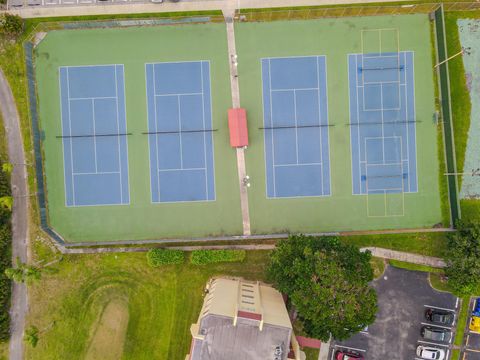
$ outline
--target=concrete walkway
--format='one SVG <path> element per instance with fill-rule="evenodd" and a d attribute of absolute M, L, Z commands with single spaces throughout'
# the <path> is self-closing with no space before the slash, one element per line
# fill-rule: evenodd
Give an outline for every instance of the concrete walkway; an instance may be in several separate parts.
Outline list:
<path fill-rule="evenodd" d="M 240 108 L 240 98 L 238 74 L 237 61 L 237 56 L 233 20 L 235 9 L 232 5 L 232 1 L 226 1 L 222 10 L 225 18 L 227 34 L 228 54 L 229 58 L 232 104 L 233 108 Z M 247 187 L 245 181 L 247 175 L 246 171 L 245 156 L 245 148 L 236 148 L 237 166 L 239 185 L 242 218 L 243 230 L 243 235 L 247 236 L 251 235 L 250 222 Z"/>
<path fill-rule="evenodd" d="M 375 3 L 379 0 L 261 0 L 216 0 L 182 1 L 176 3 L 166 2 L 161 4 L 147 3 L 132 3 L 120 4 L 108 3 L 73 6 L 69 5 L 33 7 L 28 7 L 12 9 L 8 12 L 19 15 L 25 18 L 46 17 L 71 16 L 92 15 L 151 13 L 185 11 L 218 10 L 224 8 L 227 2 L 231 2 L 235 4 L 235 8 L 260 8 L 281 7 L 304 6 L 327 5 L 340 5 L 345 4 L 358 5 L 366 3 Z M 384 3 L 389 2 L 397 2 L 400 0 L 383 0 Z"/>
<path fill-rule="evenodd" d="M 9 160 L 14 166 L 11 178 L 11 184 L 14 201 L 12 216 L 12 259 L 14 262 L 17 257 L 23 262 L 27 262 L 28 254 L 28 203 L 29 199 L 27 187 L 24 151 L 20 127 L 20 121 L 18 113 L 11 90 L 2 70 L 0 68 L 0 109 L 5 126 L 8 145 L 8 154 Z M 12 360 L 19 360 L 23 358 L 23 335 L 25 323 L 25 315 L 28 307 L 27 294 L 27 287 L 23 284 L 13 283 L 12 292 L 12 303 L 10 312 L 11 320 L 11 324 L 10 329 L 11 333 L 9 358 Z"/>
<path fill-rule="evenodd" d="M 361 249 L 361 251 L 370 250 L 372 254 L 372 256 L 381 258 L 401 261 L 420 265 L 424 265 L 433 267 L 438 268 L 442 268 L 446 266 L 446 263 L 442 259 L 434 257 L 427 256 L 405 252 L 398 251 L 375 247 L 366 247 Z"/>
<path fill-rule="evenodd" d="M 420 265 L 424 265 L 439 268 L 445 267 L 445 263 L 442 259 L 438 258 L 381 248 L 375 247 L 365 247 L 360 249 L 360 251 L 371 250 L 372 256 L 385 259 L 401 261 Z M 205 249 L 213 250 L 228 249 L 261 250 L 272 250 L 276 248 L 275 244 L 238 244 L 234 245 L 201 245 L 173 246 L 169 246 L 168 249 L 174 249 L 186 251 Z M 144 252 L 145 252 L 153 248 L 151 247 L 110 247 L 104 248 L 100 247 L 96 248 L 66 248 L 62 247 L 61 252 L 67 254 L 81 254 L 104 253 Z"/>

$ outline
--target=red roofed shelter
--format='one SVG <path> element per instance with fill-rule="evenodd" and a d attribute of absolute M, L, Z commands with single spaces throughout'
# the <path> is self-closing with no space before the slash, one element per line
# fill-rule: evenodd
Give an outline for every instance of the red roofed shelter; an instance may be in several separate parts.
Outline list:
<path fill-rule="evenodd" d="M 247 125 L 246 110 L 243 108 L 233 108 L 228 110 L 228 119 L 230 134 L 230 143 L 232 147 L 241 147 L 248 146 L 248 132 Z"/>

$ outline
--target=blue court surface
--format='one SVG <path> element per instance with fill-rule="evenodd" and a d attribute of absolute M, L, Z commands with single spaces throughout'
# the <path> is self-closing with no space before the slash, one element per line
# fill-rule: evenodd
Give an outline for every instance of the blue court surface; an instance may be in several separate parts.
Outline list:
<path fill-rule="evenodd" d="M 413 52 L 398 52 L 400 53 L 354 54 L 349 55 L 350 126 L 351 140 L 353 194 L 377 194 L 417 192 L 416 145 L 416 125 L 414 95 L 414 75 Z"/>
<path fill-rule="evenodd" d="M 148 109 L 148 131 L 150 151 L 151 195 L 152 202 L 215 201 L 212 119 L 211 108 L 210 79 L 210 66 L 208 61 L 196 61 L 194 62 L 170 62 L 151 64 L 146 64 L 146 78 Z"/>
<path fill-rule="evenodd" d="M 129 203 L 129 193 L 126 125 L 124 90 L 124 72 L 123 65 L 100 65 L 96 66 L 72 66 L 59 68 L 61 105 L 62 131 L 66 201 L 66 206 L 116 205 Z"/>
<path fill-rule="evenodd" d="M 327 105 L 326 74 L 326 61 L 325 56 L 307 56 L 305 57 L 277 58 L 267 58 L 262 60 L 265 158 L 266 162 L 266 181 L 267 197 L 274 198 L 312 196 L 325 196 L 330 195 L 330 174 Z"/>

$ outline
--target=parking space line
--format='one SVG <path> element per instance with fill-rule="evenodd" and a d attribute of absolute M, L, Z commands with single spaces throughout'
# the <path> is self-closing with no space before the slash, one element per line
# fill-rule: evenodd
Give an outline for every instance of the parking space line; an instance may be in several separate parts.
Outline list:
<path fill-rule="evenodd" d="M 446 329 L 451 330 L 452 330 L 452 327 L 449 327 L 440 325 L 433 323 L 429 323 L 421 322 L 422 325 L 437 327 Z"/>
<path fill-rule="evenodd" d="M 449 346 L 448 344 L 444 344 L 438 343 L 428 342 L 423 340 L 419 340 L 416 342 L 430 345 L 446 347 L 448 348 Z"/>
<path fill-rule="evenodd" d="M 424 307 L 426 307 L 434 309 L 438 309 L 447 311 L 455 313 L 456 312 L 455 309 L 444 308 L 436 306 L 428 305 L 424 305 Z"/>
<path fill-rule="evenodd" d="M 446 355 L 446 359 L 448 360 L 449 359 L 450 349 L 447 349 Z"/>
<path fill-rule="evenodd" d="M 473 352 L 478 353 L 480 353 L 480 350 L 471 349 L 465 348 L 465 351 Z"/>
<path fill-rule="evenodd" d="M 339 348 L 352 350 L 357 351 L 365 352 L 367 351 L 362 349 L 350 347 L 348 346 L 338 345 L 334 345 L 334 347 L 338 347 Z"/>
<path fill-rule="evenodd" d="M 455 309 L 458 309 L 459 303 L 459 299 L 457 296 L 455 307 Z"/>

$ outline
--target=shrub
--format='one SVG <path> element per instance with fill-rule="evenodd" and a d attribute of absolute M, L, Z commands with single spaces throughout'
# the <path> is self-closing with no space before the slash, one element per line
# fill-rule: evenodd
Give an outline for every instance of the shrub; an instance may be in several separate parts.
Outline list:
<path fill-rule="evenodd" d="M 12 239 L 11 222 L 11 210 L 0 206 L 0 341 L 8 340 L 9 336 L 10 317 L 9 316 L 11 292 L 11 280 L 6 276 L 4 272 L 6 269 L 11 267 L 11 243 Z M 0 171 L 0 197 L 11 196 L 9 176 L 6 172 Z"/>
<path fill-rule="evenodd" d="M 0 16 L 0 33 L 1 33 L 12 36 L 19 35 L 23 32 L 23 19 L 19 16 L 6 13 Z"/>
<path fill-rule="evenodd" d="M 180 250 L 158 249 L 153 249 L 147 252 L 147 258 L 148 264 L 152 267 L 158 267 L 162 265 L 173 264 L 179 264 L 183 263 L 184 259 L 184 252 Z"/>
<path fill-rule="evenodd" d="M 191 263 L 197 265 L 202 265 L 211 263 L 224 262 L 240 262 L 244 260 L 246 255 L 246 250 L 196 250 L 192 252 L 190 260 Z"/>

